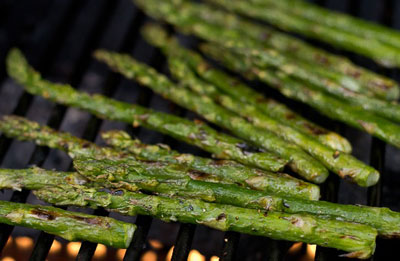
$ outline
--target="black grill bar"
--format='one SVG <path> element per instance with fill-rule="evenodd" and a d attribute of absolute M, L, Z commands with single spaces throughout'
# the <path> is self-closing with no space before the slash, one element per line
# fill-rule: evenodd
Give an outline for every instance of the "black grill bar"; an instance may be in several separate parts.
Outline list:
<path fill-rule="evenodd" d="M 229 231 L 225 233 L 224 238 L 222 252 L 220 256 L 220 260 L 223 261 L 232 261 L 236 259 L 236 255 L 239 243 L 240 235 L 240 233 Z"/>
<path fill-rule="evenodd" d="M 139 260 L 143 250 L 143 247 L 146 241 L 146 238 L 150 229 L 151 224 L 152 222 L 152 218 L 147 216 L 142 216 L 138 215 L 135 223 L 137 227 L 132 241 L 126 252 L 125 256 L 124 257 L 124 261 L 135 261 Z"/>
<path fill-rule="evenodd" d="M 195 232 L 196 226 L 192 224 L 181 224 L 180 227 L 178 235 L 173 252 L 171 260 L 174 261 L 182 261 L 187 260 L 192 243 L 193 237 Z"/>

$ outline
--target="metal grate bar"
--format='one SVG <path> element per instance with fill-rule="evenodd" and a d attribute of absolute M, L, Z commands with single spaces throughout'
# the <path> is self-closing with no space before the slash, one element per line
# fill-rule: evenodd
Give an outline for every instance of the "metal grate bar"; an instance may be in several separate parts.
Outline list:
<path fill-rule="evenodd" d="M 190 224 L 181 224 L 180 227 L 178 235 L 173 252 L 171 261 L 182 261 L 187 260 L 192 243 L 194 234 L 195 233 L 196 225 Z"/>
<path fill-rule="evenodd" d="M 229 231 L 225 233 L 223 247 L 220 260 L 225 261 L 232 261 L 236 259 L 237 250 L 239 245 L 240 233 Z"/>
<path fill-rule="evenodd" d="M 152 218 L 147 216 L 142 216 L 138 215 L 135 223 L 137 226 L 133 239 L 129 247 L 128 248 L 124 257 L 124 261 L 135 261 L 140 260 L 141 253 L 142 253 L 145 242 L 152 222 Z"/>

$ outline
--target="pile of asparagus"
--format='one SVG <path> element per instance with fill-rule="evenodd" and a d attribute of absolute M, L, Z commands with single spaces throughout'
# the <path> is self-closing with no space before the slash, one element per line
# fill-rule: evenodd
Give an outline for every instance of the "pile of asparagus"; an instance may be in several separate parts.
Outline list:
<path fill-rule="evenodd" d="M 243 15 L 260 19 L 269 23 L 283 30 L 296 33 L 325 42 L 339 48 L 363 55 L 386 67 L 400 67 L 400 34 L 398 31 L 344 14 L 325 9 L 303 0 L 285 0 L 281 1 L 265 0 L 252 0 L 248 1 L 240 0 L 205 0 L 208 2 Z"/>
<path fill-rule="evenodd" d="M 221 162 L 186 154 L 181 154 L 162 144 L 148 145 L 132 139 L 124 131 L 110 131 L 101 135 L 111 147 L 100 147 L 93 143 L 16 116 L 6 116 L 0 122 L 0 131 L 9 137 L 27 141 L 33 141 L 42 146 L 47 146 L 65 151 L 73 158 L 74 167 L 77 172 L 61 172 L 34 168 L 18 170 L 0 169 L 0 189 L 31 189 L 39 199 L 60 206 L 87 206 L 93 208 L 100 207 L 126 215 L 151 215 L 166 221 L 177 221 L 204 225 L 224 231 L 228 230 L 280 239 L 318 244 L 327 247 L 332 247 L 348 252 L 344 256 L 358 258 L 367 258 L 373 254 L 376 234 L 383 237 L 397 237 L 400 233 L 399 228 L 400 214 L 384 208 L 344 205 L 310 199 L 313 191 L 304 189 L 303 184 L 295 184 L 293 178 L 288 179 L 288 183 L 280 181 L 280 187 L 292 195 L 275 193 L 268 188 L 275 187 L 280 176 L 268 175 L 262 171 L 240 166 L 236 169 L 238 163 Z M 250 183 L 243 182 L 244 177 L 249 177 Z M 254 182 L 264 187 L 253 187 Z M 236 173 L 231 175 L 231 171 L 237 169 Z"/>
<path fill-rule="evenodd" d="M 115 131 L 104 133 L 103 137 L 111 147 L 100 147 L 92 143 L 15 116 L 4 117 L 0 122 L 0 131 L 6 136 L 35 142 L 39 145 L 64 150 L 72 157 L 76 172 L 60 172 L 35 168 L 19 170 L 0 169 L 0 189 L 31 189 L 39 199 L 60 206 L 86 206 L 94 208 L 100 207 L 126 215 L 151 215 L 166 221 L 177 221 L 204 225 L 224 231 L 228 230 L 285 240 L 305 242 L 339 249 L 347 252 L 345 256 L 357 258 L 367 258 L 374 253 L 376 235 L 387 237 L 398 237 L 400 214 L 385 208 L 343 205 L 319 201 L 319 188 L 315 185 L 284 174 L 254 168 L 252 159 L 266 159 L 275 164 L 271 157 L 278 157 L 270 152 L 260 152 L 240 140 L 215 131 L 203 123 L 196 123 L 174 116 L 118 101 L 99 95 L 91 95 L 76 91 L 70 85 L 52 83 L 43 79 L 27 62 L 19 51 L 13 49 L 8 58 L 8 73 L 29 92 L 58 102 L 87 110 L 101 117 L 156 129 L 216 153 L 217 157 L 234 159 L 235 149 L 248 157 L 242 159 L 243 164 L 228 160 L 213 160 L 176 152 L 164 145 L 147 145 L 132 139 L 125 132 Z M 95 56 L 109 62 L 112 66 L 169 97 L 171 90 L 176 91 L 175 95 L 188 104 L 187 99 L 193 103 L 195 108 L 206 105 L 216 111 L 203 111 L 207 119 L 219 118 L 211 114 L 222 112 L 232 119 L 246 131 L 254 131 L 258 136 L 258 129 L 207 97 L 201 95 L 185 96 L 190 85 L 195 89 L 206 87 L 217 95 L 217 89 L 214 85 L 198 84 L 183 81 L 177 85 L 147 66 L 134 61 L 128 56 L 98 51 Z M 341 164 L 349 164 L 344 171 L 352 166 L 356 172 L 361 174 L 371 169 L 346 153 L 330 147 L 337 143 L 323 143 L 318 141 L 318 131 L 314 136 L 305 134 L 309 129 L 296 125 L 297 119 L 301 122 L 306 120 L 295 114 L 291 127 L 286 127 L 276 119 L 275 124 L 280 124 L 288 137 L 306 137 L 322 152 L 329 150 L 332 159 L 340 159 Z M 286 148 L 313 159 L 305 148 L 284 141 L 272 132 L 262 140 L 267 144 L 284 144 Z M 200 79 L 188 73 L 189 81 L 202 83 Z M 149 33 L 161 28 L 150 26 L 143 29 Z M 326 165 L 330 164 L 334 167 L 335 161 L 326 160 Z M 243 90 L 252 93 L 246 86 L 242 85 Z M 165 44 L 174 39 L 165 37 Z M 336 134 L 330 136 L 345 140 Z M 286 107 L 282 107 L 286 112 L 291 113 Z M 325 130 L 322 134 L 333 134 Z M 251 144 L 257 144 L 256 138 Z M 169 92 L 161 92 L 163 88 Z M 300 160 L 298 166 L 303 166 Z"/>
<path fill-rule="evenodd" d="M 399 89 L 397 84 L 391 80 L 355 65 L 343 57 L 337 56 L 311 46 L 293 37 L 275 31 L 265 26 L 261 26 L 237 16 L 204 4 L 198 4 L 187 1 L 172 1 L 168 0 L 158 1 L 151 0 L 147 1 L 134 0 L 148 14 L 157 19 L 166 21 L 172 24 L 180 31 L 198 36 L 209 42 L 201 45 L 200 49 L 207 55 L 228 68 L 238 72 L 247 79 L 261 81 L 276 89 L 287 97 L 305 103 L 330 118 L 338 120 L 369 133 L 395 146 L 400 148 L 400 129 L 398 123 L 400 119 L 400 106 L 396 101 L 399 95 Z M 192 67 L 196 74 L 219 88 L 224 85 L 221 80 L 210 71 L 209 67 L 196 66 L 195 62 L 188 58 L 184 58 Z M 225 3 L 224 7 L 231 8 L 238 4 L 252 8 L 252 4 L 245 1 L 216 1 L 211 2 Z M 147 38 L 154 44 L 160 46 L 166 45 L 154 36 Z M 225 97 L 222 101 L 227 108 L 233 109 Z M 240 112 L 242 116 L 248 117 L 248 110 Z M 256 101 L 246 96 L 245 102 Z M 233 87 L 230 94 L 240 88 Z M 263 8 L 258 8 L 259 12 L 264 12 Z M 260 106 L 256 105 L 259 111 Z"/>
<path fill-rule="evenodd" d="M 28 92 L 61 104 L 86 110 L 101 118 L 118 121 L 155 130 L 196 146 L 211 153 L 216 160 L 172 151 L 166 144 L 149 145 L 133 139 L 125 132 L 114 130 L 101 135 L 110 147 L 100 147 L 93 143 L 16 116 L 7 116 L 0 120 L 0 131 L 7 136 L 62 150 L 68 153 L 73 160 L 75 172 L 61 172 L 34 168 L 18 170 L 0 169 L 0 189 L 30 189 L 40 200 L 59 206 L 85 206 L 105 209 L 127 215 L 150 215 L 164 220 L 205 225 L 214 228 L 270 237 L 274 239 L 306 242 L 345 251 L 347 257 L 368 258 L 374 253 L 376 235 L 389 238 L 400 236 L 400 214 L 384 208 L 335 204 L 318 200 L 320 196 L 319 187 L 313 183 L 323 183 L 331 172 L 364 188 L 378 183 L 379 172 L 350 155 L 352 146 L 345 138 L 309 121 L 279 102 L 266 98 L 238 79 L 212 66 L 199 54 L 182 46 L 161 27 L 156 25 L 146 25 L 142 30 L 143 37 L 150 43 L 160 48 L 167 58 L 172 79 L 137 61 L 128 55 L 101 50 L 96 51 L 94 56 L 114 70 L 201 116 L 206 120 L 226 130 L 229 134 L 217 131 L 199 119 L 193 121 L 133 104 L 124 103 L 101 95 L 79 92 L 69 85 L 53 83 L 44 79 L 32 68 L 19 50 L 11 50 L 7 59 L 8 74 Z M 267 83 L 289 97 L 305 102 L 328 116 L 364 130 L 400 148 L 400 128 L 395 122 L 400 120 L 400 107 L 394 102 L 400 94 L 397 84 L 391 80 L 355 65 L 345 58 L 327 53 L 294 38 L 207 5 L 180 0 L 134 0 L 147 13 L 155 18 L 167 21 L 183 32 L 193 34 L 209 42 L 199 46 L 204 53 L 251 80 L 257 79 Z M 86 240 L 119 247 L 127 247 L 134 231 L 133 225 L 110 219 L 98 217 L 100 221 L 92 222 L 96 217 L 75 218 L 75 214 L 52 208 L 37 211 L 26 205 L 9 206 L 0 217 L 0 222 L 30 226 L 74 240 Z M 61 216 L 77 226 L 91 225 L 99 229 L 104 222 L 115 223 L 115 235 L 106 239 L 96 233 L 84 237 L 69 226 L 57 221 Z M 252 0 L 249 8 L 273 3 L 268 1 Z M 296 178 L 282 172 L 289 169 L 300 177 Z M 235 0 L 232 8 L 242 5 L 240 0 Z M 16 218 L 15 210 L 20 208 L 22 214 Z M 29 225 L 31 216 L 36 221 Z M 209 0 L 221 4 L 225 1 Z"/>

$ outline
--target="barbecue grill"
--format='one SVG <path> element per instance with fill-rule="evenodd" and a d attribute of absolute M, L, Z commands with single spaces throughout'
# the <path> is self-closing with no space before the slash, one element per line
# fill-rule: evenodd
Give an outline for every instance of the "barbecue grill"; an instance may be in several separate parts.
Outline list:
<path fill-rule="evenodd" d="M 47 78 L 53 81 L 66 82 L 84 91 L 103 94 L 117 99 L 192 118 L 197 116 L 167 101 L 148 90 L 111 72 L 107 68 L 92 59 L 91 54 L 95 49 L 100 48 L 130 53 L 136 58 L 149 64 L 162 72 L 167 73 L 163 57 L 157 50 L 144 42 L 139 33 L 140 27 L 150 19 L 129 0 L 93 0 L 79 1 L 57 0 L 18 1 L 2 0 L 0 4 L 0 115 L 16 114 L 101 144 L 98 133 L 103 130 L 123 129 L 147 143 L 166 143 L 178 150 L 204 156 L 209 155 L 193 147 L 147 129 L 133 128 L 125 124 L 101 120 L 87 113 L 55 104 L 38 97 L 34 97 L 24 92 L 22 88 L 7 77 L 4 67 L 4 58 L 9 49 L 14 46 L 21 48 L 33 66 Z M 125 253 L 124 260 L 139 260 L 149 246 L 148 238 L 156 239 L 166 245 L 174 245 L 172 260 L 186 260 L 191 249 L 197 249 L 209 260 L 211 256 L 219 256 L 221 260 L 283 260 L 293 243 L 278 241 L 231 232 L 222 232 L 189 224 L 167 224 L 143 215 L 135 218 L 111 215 L 135 223 L 138 227 L 131 244 Z M 302 104 L 286 99 L 270 89 L 262 88 L 256 83 L 252 85 L 267 95 L 282 101 L 312 120 L 328 128 L 338 131 L 352 142 L 355 156 L 373 166 L 383 174 L 379 184 L 369 189 L 361 188 L 343 181 L 333 174 L 321 188 L 323 199 L 335 202 L 389 207 L 399 212 L 400 208 L 398 203 L 400 179 L 395 173 L 400 171 L 399 166 L 400 151 L 362 132 L 329 120 Z M 24 168 L 30 165 L 37 165 L 47 169 L 69 170 L 71 160 L 62 152 L 17 141 L 0 136 L 0 167 Z M 392 0 L 379 1 L 317 0 L 318 4 L 396 28 L 400 28 L 400 2 Z M 30 256 L 30 260 L 45 260 L 54 240 L 54 236 L 41 232 L 4 225 L 0 225 L 0 253 L 11 235 L 35 237 L 35 244 Z M 398 255 L 399 241 L 378 239 L 374 260 L 388 260 Z M 341 52 L 357 63 L 400 81 L 397 70 L 382 69 L 364 58 L 349 53 Z M 0 194 L 0 199 L 18 202 L 38 202 L 28 191 L 23 190 L 18 192 L 6 191 Z M 98 245 L 83 241 L 75 259 L 81 260 L 91 260 Z M 335 250 L 317 247 L 316 260 L 336 260 L 341 253 Z M 312 42 L 332 52 L 340 52 L 328 46 Z M 104 209 L 93 211 L 97 215 L 109 215 Z M 190 45 L 195 39 L 185 37 L 184 41 Z"/>

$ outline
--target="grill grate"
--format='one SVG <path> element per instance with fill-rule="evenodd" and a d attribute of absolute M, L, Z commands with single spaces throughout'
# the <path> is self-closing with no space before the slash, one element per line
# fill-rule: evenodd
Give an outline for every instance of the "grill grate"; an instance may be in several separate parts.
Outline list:
<path fill-rule="evenodd" d="M 135 129 L 124 124 L 100 120 L 86 113 L 48 102 L 38 97 L 32 97 L 5 76 L 4 58 L 9 49 L 13 46 L 21 47 L 31 63 L 48 78 L 58 81 L 67 82 L 81 90 L 101 93 L 114 98 L 139 104 L 191 118 L 195 115 L 155 95 L 151 91 L 110 72 L 106 67 L 91 60 L 91 52 L 99 47 L 119 51 L 132 53 L 138 59 L 148 63 L 160 71 L 167 72 L 164 60 L 158 51 L 146 44 L 140 36 L 139 28 L 149 19 L 128 0 L 109 1 L 103 0 L 70 1 L 66 0 L 42 0 L 34 1 L 0 1 L 0 115 L 9 114 L 21 115 L 48 125 L 54 128 L 70 132 L 89 140 L 98 141 L 98 131 L 116 128 L 127 130 L 130 134 L 138 137 L 145 142 L 153 143 L 164 142 L 181 151 L 207 155 L 197 149 L 152 131 L 139 128 Z M 245 235 L 234 232 L 223 233 L 206 228 L 187 224 L 180 224 L 176 234 L 178 224 L 166 224 L 146 216 L 137 216 L 134 223 L 138 226 L 131 244 L 126 252 L 124 260 L 139 260 L 146 245 L 146 239 L 154 234 L 158 238 L 175 243 L 172 260 L 186 260 L 192 244 L 209 258 L 213 255 L 218 255 L 223 260 L 281 260 L 288 249 L 289 243 Z M 278 96 L 277 97 L 312 119 L 341 133 L 352 141 L 355 149 L 354 154 L 382 172 L 382 180 L 378 185 L 368 190 L 343 182 L 333 174 L 322 187 L 323 198 L 330 201 L 345 203 L 361 203 L 375 206 L 384 205 L 396 210 L 400 209 L 396 199 L 400 195 L 396 190 L 400 181 L 395 175 L 399 170 L 394 164 L 400 156 L 399 151 L 374 138 L 336 122 L 330 122 L 305 106 Z M 68 170 L 71 163 L 66 155 L 57 151 L 16 141 L 0 135 L 0 162 L 2 167 L 20 168 L 32 165 Z M 314 1 L 321 5 L 399 28 L 400 20 L 397 15 L 400 11 L 400 2 L 391 0 L 381 1 L 320 0 Z M 55 237 L 42 232 L 37 235 L 35 246 L 31 254 L 31 260 L 45 260 Z M 378 239 L 374 260 L 380 260 L 394 256 L 400 241 Z M 342 53 L 358 63 L 399 80 L 398 71 L 382 69 L 360 57 L 347 53 Z M 0 198 L 17 202 L 34 201 L 28 190 L 19 192 L 6 191 Z M 98 245 L 83 241 L 76 260 L 91 260 Z M 6 225 L 0 225 L 0 252 L 2 251 L 11 233 L 18 233 L 18 228 Z M 334 250 L 317 247 L 316 260 L 336 260 L 339 253 Z M 109 215 L 105 210 L 100 209 L 93 212 L 98 215 Z M 334 52 L 339 52 L 327 46 L 312 42 Z M 276 95 L 272 90 L 267 95 Z M 175 233 L 176 239 L 169 240 Z M 134 219 L 126 218 L 129 222 Z"/>

